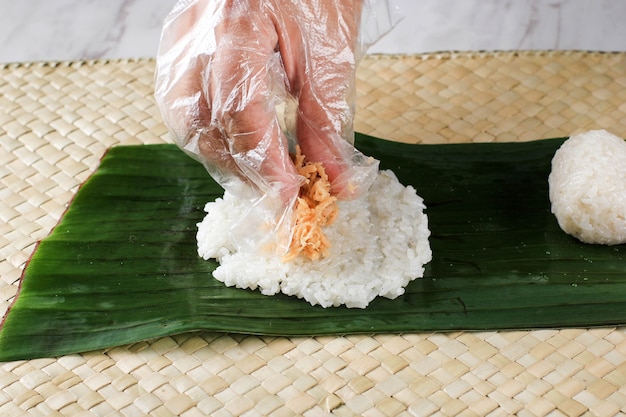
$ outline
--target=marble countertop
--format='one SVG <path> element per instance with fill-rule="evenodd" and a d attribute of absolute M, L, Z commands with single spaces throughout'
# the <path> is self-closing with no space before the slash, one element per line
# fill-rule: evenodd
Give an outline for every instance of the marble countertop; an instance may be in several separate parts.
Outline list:
<path fill-rule="evenodd" d="M 623 21 L 626 16 L 626 2 L 610 0 L 522 0 L 393 0 L 403 9 L 404 19 L 385 37 L 369 49 L 370 53 L 418 53 L 451 50 L 504 50 L 533 49 L 626 51 L 626 26 Z M 163 19 L 176 0 L 51 0 L 0 0 L 0 62 L 143 57 L 155 57 Z"/>

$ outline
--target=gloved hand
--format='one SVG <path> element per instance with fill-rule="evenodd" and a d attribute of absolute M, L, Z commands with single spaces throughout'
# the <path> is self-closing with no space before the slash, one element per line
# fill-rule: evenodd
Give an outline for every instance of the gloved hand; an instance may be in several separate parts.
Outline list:
<path fill-rule="evenodd" d="M 332 184 L 332 191 L 340 198 L 353 198 L 368 188 L 377 173 L 377 162 L 354 149 L 352 124 L 355 96 L 355 71 L 358 60 L 365 47 L 359 38 L 362 4 L 359 0 L 184 0 L 178 2 L 165 22 L 158 55 L 155 82 L 155 96 L 165 122 L 179 145 L 203 163 L 211 174 L 227 191 L 260 201 L 273 215 L 276 225 L 286 219 L 300 187 L 300 179 L 289 156 L 289 142 L 297 142 L 309 161 L 323 163 Z M 279 106 L 285 103 L 286 121 L 281 124 Z M 240 187 L 241 181 L 252 187 Z"/>

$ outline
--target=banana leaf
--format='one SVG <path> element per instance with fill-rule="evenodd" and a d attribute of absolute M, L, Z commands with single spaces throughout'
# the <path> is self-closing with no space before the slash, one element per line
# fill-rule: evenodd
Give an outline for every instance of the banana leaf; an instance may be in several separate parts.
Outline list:
<path fill-rule="evenodd" d="M 38 245 L 23 274 L 19 293 L 5 318 L 0 333 L 0 360 L 28 359 L 88 351 L 195 330 L 287 336 L 465 330 L 490 330 L 606 326 L 626 324 L 626 245 L 609 247 L 583 244 L 562 232 L 550 211 L 547 180 L 551 158 L 563 139 L 552 139 L 521 143 L 408 145 L 357 135 L 357 147 L 380 160 L 382 169 L 392 169 L 403 184 L 412 184 L 426 201 L 434 260 L 427 265 L 424 278 L 413 281 L 398 300 L 376 299 L 365 309 L 315 307 L 293 296 L 264 296 L 256 291 L 228 288 L 210 276 L 217 264 L 197 257 L 195 236 L 196 224 L 204 217 L 203 204 L 222 195 L 222 191 L 201 166 L 172 145 L 122 146 L 111 148 L 92 177 L 82 186 L 54 231 Z"/>

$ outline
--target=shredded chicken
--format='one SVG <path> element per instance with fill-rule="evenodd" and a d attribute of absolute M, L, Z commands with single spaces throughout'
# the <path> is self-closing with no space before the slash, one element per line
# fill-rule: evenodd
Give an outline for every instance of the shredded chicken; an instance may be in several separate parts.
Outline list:
<path fill-rule="evenodd" d="M 331 245 L 321 227 L 331 224 L 336 219 L 338 212 L 337 198 L 330 193 L 331 185 L 323 167 L 320 163 L 305 162 L 305 157 L 301 152 L 301 148 L 297 147 L 294 163 L 297 171 L 305 180 L 299 191 L 299 195 L 296 201 L 294 210 L 295 220 L 293 234 L 289 249 L 283 260 L 289 261 L 301 254 L 312 260 L 317 260 L 326 256 Z"/>

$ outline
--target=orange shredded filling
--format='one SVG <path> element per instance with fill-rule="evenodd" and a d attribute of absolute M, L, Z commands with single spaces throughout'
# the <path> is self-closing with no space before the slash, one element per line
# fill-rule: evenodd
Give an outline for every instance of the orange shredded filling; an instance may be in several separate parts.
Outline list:
<path fill-rule="evenodd" d="M 294 211 L 295 220 L 292 239 L 288 251 L 282 260 L 289 261 L 301 254 L 311 260 L 317 260 L 326 256 L 331 245 L 321 227 L 332 224 L 337 217 L 338 211 L 337 198 L 330 193 L 331 185 L 323 166 L 319 163 L 307 162 L 298 145 L 294 159 L 294 164 L 299 175 L 303 176 L 305 180 L 301 187 L 295 204 Z"/>

